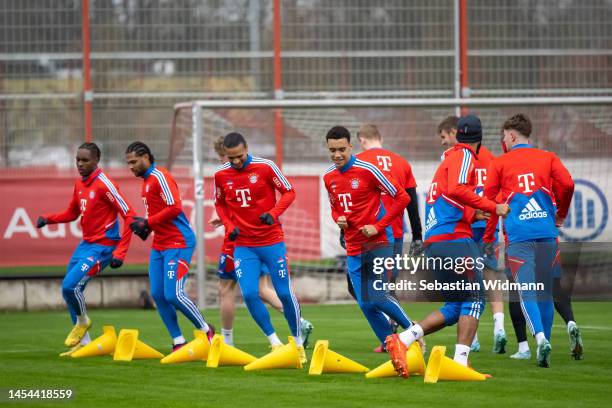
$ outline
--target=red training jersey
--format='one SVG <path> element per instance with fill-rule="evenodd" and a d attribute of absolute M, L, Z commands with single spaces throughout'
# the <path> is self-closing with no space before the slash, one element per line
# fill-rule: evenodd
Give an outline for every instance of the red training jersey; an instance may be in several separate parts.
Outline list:
<path fill-rule="evenodd" d="M 343 167 L 339 169 L 334 165 L 327 169 L 323 178 L 328 194 L 333 218 L 336 223 L 339 216 L 345 216 L 348 224 L 345 234 L 346 247 L 348 256 L 354 256 L 361 253 L 365 244 L 388 243 L 385 229 L 403 212 L 411 199 L 399 183 L 392 178 L 386 176 L 374 165 L 351 156 L 350 160 Z M 373 225 L 378 229 L 378 234 L 369 238 L 365 237 L 360 230 L 364 225 Z M 387 193 L 392 200 L 392 204 L 387 209 L 382 203 L 382 194 Z"/>
<path fill-rule="evenodd" d="M 72 222 L 81 216 L 81 226 L 84 242 L 108 246 L 116 246 L 112 257 L 123 260 L 128 250 L 132 234 L 129 225 L 136 214 L 131 206 L 121 194 L 117 186 L 99 167 L 86 178 L 78 179 L 75 183 L 72 199 L 67 209 L 60 213 L 42 215 L 47 219 L 49 224 Z M 121 236 L 119 232 L 118 213 L 125 220 Z"/>
<path fill-rule="evenodd" d="M 164 168 L 152 164 L 145 173 L 141 193 L 146 210 L 148 223 L 153 232 L 153 239 L 152 250 L 163 250 L 175 248 L 190 248 L 195 246 L 195 235 L 182 209 L 182 202 L 177 183 L 168 171 Z"/>
<path fill-rule="evenodd" d="M 229 162 L 219 167 L 214 174 L 215 192 L 215 204 L 218 216 L 224 224 L 226 236 L 236 228 L 240 231 L 234 245 L 256 247 L 273 245 L 283 241 L 284 237 L 279 217 L 295 199 L 296 193 L 292 186 L 276 164 L 272 161 L 248 155 L 241 169 L 234 169 Z M 265 224 L 258 218 L 265 213 L 269 213 L 275 221 L 272 225 Z M 281 196 L 279 200 L 276 199 L 276 191 L 280 192 Z"/>
<path fill-rule="evenodd" d="M 425 242 L 432 242 L 445 241 L 463 238 L 473 237 L 471 225 L 474 219 L 475 208 L 491 213 L 495 213 L 496 207 L 494 202 L 476 194 L 475 151 L 468 145 L 460 143 L 444 152 L 443 159 L 436 172 L 428 190 L 426 202 Z"/>
<path fill-rule="evenodd" d="M 494 160 L 490 165 L 484 189 L 485 196 L 490 199 L 498 198 L 499 202 L 507 203 L 510 207 L 511 211 L 504 221 L 504 226 L 508 242 L 519 242 L 547 238 L 557 238 L 558 230 L 555 224 L 555 215 L 565 219 L 573 195 L 574 183 L 569 172 L 564 166 L 559 158 L 553 153 L 536 148 L 528 144 L 520 144 L 515 146 L 508 152 Z M 493 222 L 493 216 L 489 222 Z"/>
<path fill-rule="evenodd" d="M 410 165 L 403 157 L 391 151 L 381 148 L 371 148 L 356 155 L 357 158 L 374 165 L 387 177 L 393 178 L 405 190 L 411 188 L 416 188 L 417 185 Z M 403 238 L 405 231 L 402 212 L 391 224 L 394 238 Z M 390 208 L 393 203 L 394 199 L 385 192 L 382 192 L 382 201 L 385 208 Z"/>

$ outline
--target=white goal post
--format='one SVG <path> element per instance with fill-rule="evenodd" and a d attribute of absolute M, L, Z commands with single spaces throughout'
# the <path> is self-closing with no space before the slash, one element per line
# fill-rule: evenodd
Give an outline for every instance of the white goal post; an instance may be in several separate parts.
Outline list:
<path fill-rule="evenodd" d="M 203 111 L 217 109 L 309 109 L 350 108 L 449 108 L 449 112 L 460 107 L 540 106 L 579 105 L 612 105 L 612 96 L 600 97 L 543 97 L 521 98 L 455 98 L 393 99 L 299 99 L 217 100 L 198 100 L 174 104 L 174 111 L 191 109 L 192 158 L 193 166 L 192 170 L 195 205 L 195 229 L 197 238 L 196 257 L 196 270 L 198 282 L 198 307 L 203 308 L 205 304 L 205 253 L 204 230 L 204 176 L 202 154 L 203 128 Z"/>

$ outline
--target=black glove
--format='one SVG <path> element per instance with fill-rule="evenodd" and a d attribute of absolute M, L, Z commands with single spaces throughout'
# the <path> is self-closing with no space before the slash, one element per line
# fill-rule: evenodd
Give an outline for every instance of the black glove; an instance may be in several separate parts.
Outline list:
<path fill-rule="evenodd" d="M 151 232 L 150 226 L 149 225 L 147 219 L 140 217 L 134 217 L 133 220 L 134 220 L 130 225 L 130 229 L 138 236 L 144 241 L 145 241 Z"/>
<path fill-rule="evenodd" d="M 273 225 L 275 221 L 274 222 L 274 218 L 267 212 L 260 215 L 259 218 L 260 219 L 262 223 L 269 225 Z"/>
<path fill-rule="evenodd" d="M 346 244 L 344 230 L 340 230 L 340 233 L 339 242 L 342 248 L 346 249 Z"/>
<path fill-rule="evenodd" d="M 113 269 L 115 269 L 120 268 L 123 264 L 123 260 L 116 258 L 113 257 L 110 262 L 109 266 Z"/>
<path fill-rule="evenodd" d="M 487 256 L 495 256 L 495 243 L 493 242 L 489 242 L 491 243 L 484 243 L 483 248 L 483 253 Z"/>
<path fill-rule="evenodd" d="M 48 220 L 45 218 L 41 216 L 39 216 L 36 223 L 36 227 L 38 228 L 42 228 L 48 224 Z"/>
<path fill-rule="evenodd" d="M 409 254 L 411 256 L 420 256 L 423 252 L 423 244 L 422 240 L 413 240 L 410 245 Z"/>
<path fill-rule="evenodd" d="M 230 241 L 235 241 L 237 238 L 239 234 L 239 229 L 235 227 L 229 235 L 228 237 Z"/>

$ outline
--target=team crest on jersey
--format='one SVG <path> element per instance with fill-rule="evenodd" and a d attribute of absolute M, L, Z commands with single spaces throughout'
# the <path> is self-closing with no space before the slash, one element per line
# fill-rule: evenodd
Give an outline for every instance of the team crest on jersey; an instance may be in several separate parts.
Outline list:
<path fill-rule="evenodd" d="M 168 263 L 168 266 L 172 266 L 171 267 L 175 265 L 176 264 L 174 260 L 170 260 Z"/>
<path fill-rule="evenodd" d="M 95 195 L 94 191 L 90 191 L 89 196 L 90 199 L 93 199 Z"/>
<path fill-rule="evenodd" d="M 359 183 L 360 183 L 359 179 L 355 178 L 351 180 L 351 188 L 353 189 L 357 189 L 359 187 Z"/>
<path fill-rule="evenodd" d="M 94 262 L 94 258 L 92 257 L 88 257 L 87 260 L 91 262 Z"/>
<path fill-rule="evenodd" d="M 253 173 L 252 172 L 249 176 L 249 179 L 250 183 L 254 184 L 257 183 L 258 179 L 258 178 L 257 174 Z"/>

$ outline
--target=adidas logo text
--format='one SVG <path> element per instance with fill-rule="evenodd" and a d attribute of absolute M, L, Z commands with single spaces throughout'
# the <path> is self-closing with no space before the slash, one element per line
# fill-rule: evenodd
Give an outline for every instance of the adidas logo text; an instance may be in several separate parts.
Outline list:
<path fill-rule="evenodd" d="M 547 212 L 542 209 L 534 198 L 532 197 L 526 204 L 519 216 L 519 220 L 524 221 L 532 219 L 543 218 L 547 218 L 548 216 Z"/>

